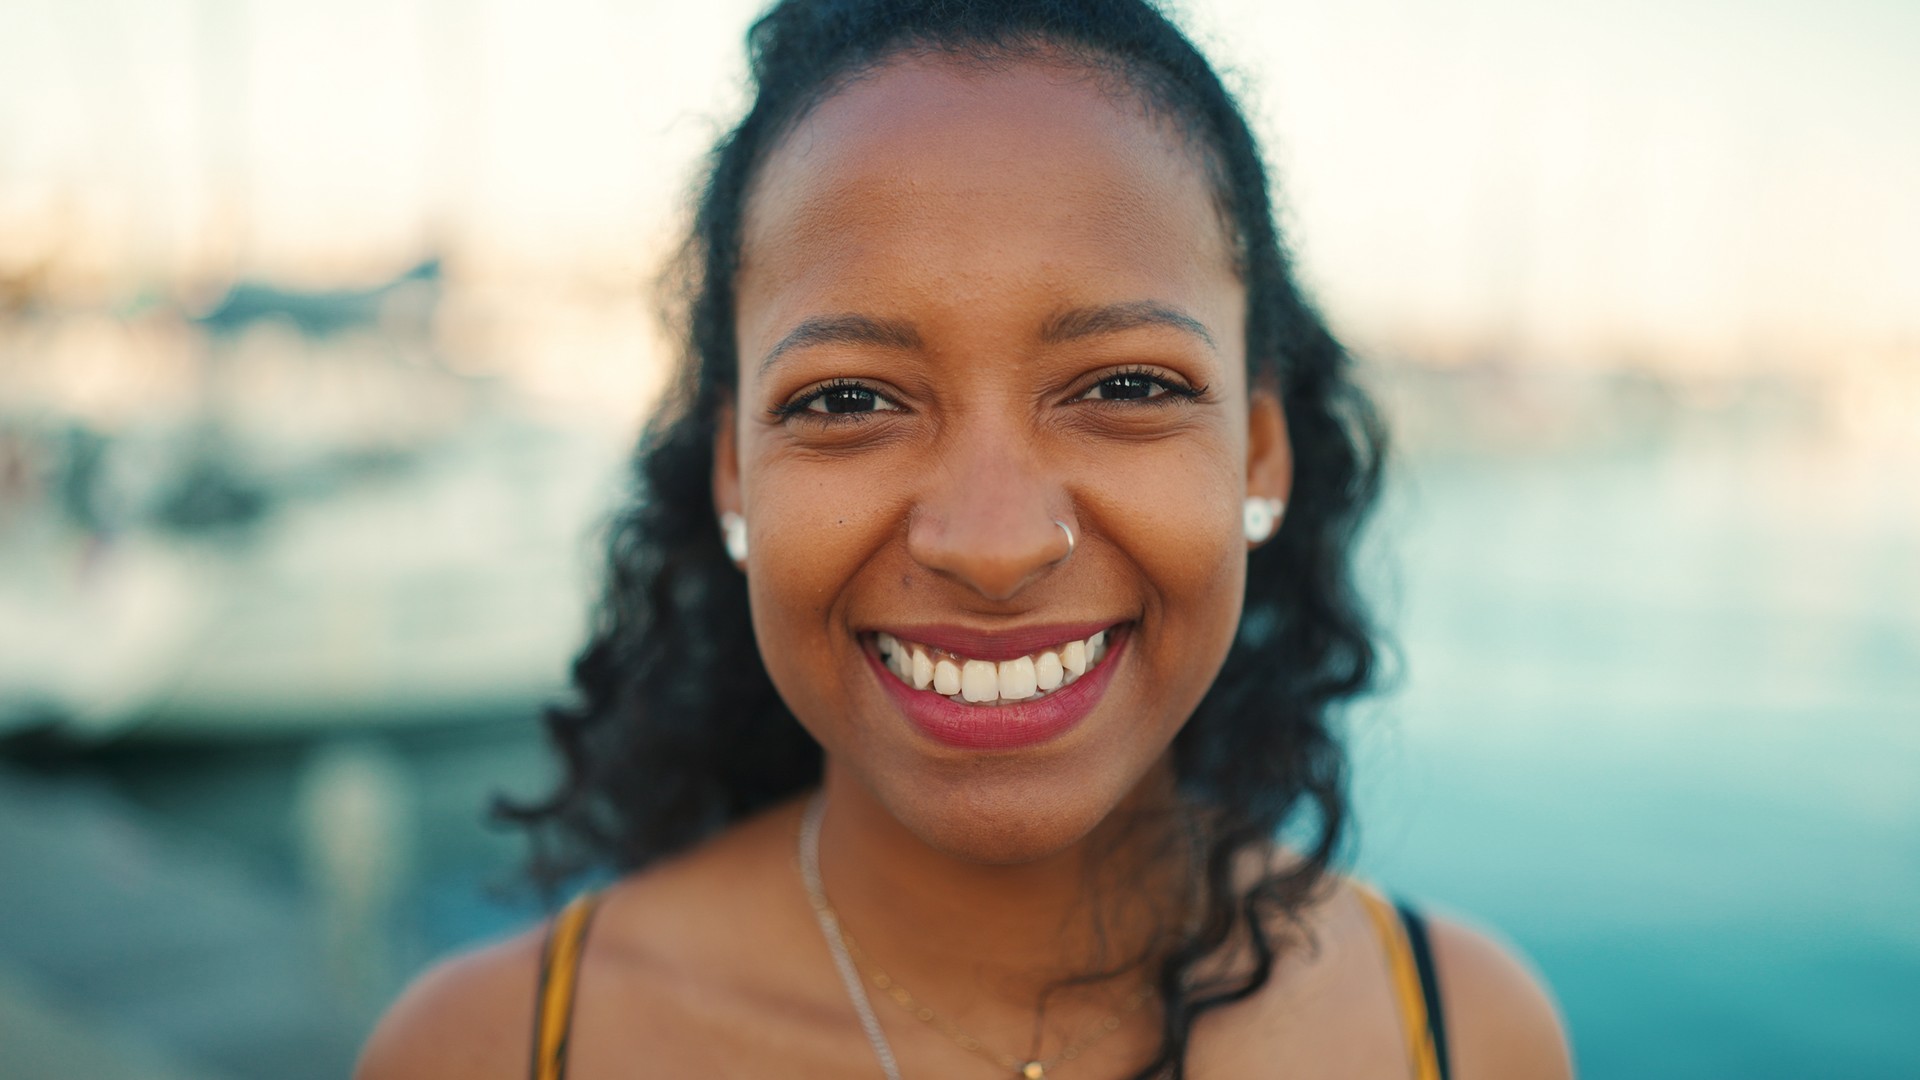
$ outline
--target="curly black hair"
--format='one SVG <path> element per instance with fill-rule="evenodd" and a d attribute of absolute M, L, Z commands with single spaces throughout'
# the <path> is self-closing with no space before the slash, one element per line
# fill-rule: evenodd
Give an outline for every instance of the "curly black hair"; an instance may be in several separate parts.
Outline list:
<path fill-rule="evenodd" d="M 1203 913 L 1155 951 L 1165 1019 L 1158 1056 L 1138 1076 L 1182 1076 L 1193 1023 L 1205 1011 L 1248 997 L 1269 980 L 1283 928 L 1323 884 L 1346 827 L 1345 757 L 1330 724 L 1333 709 L 1370 687 L 1378 663 L 1373 633 L 1351 567 L 1359 528 L 1379 489 L 1385 433 L 1342 348 L 1292 279 L 1257 142 L 1235 100 L 1202 54 L 1159 9 L 1143 0 L 781 0 L 753 24 L 747 38 L 756 95 L 746 116 L 714 146 L 687 242 L 668 279 L 685 353 L 677 379 L 637 446 L 632 497 L 611 528 L 607 582 L 590 641 L 573 666 L 576 701 L 547 711 L 546 726 L 565 773 L 547 799 L 499 806 L 498 814 L 535 832 L 535 876 L 550 884 L 584 868 L 633 871 L 820 782 L 823 754 L 785 706 L 757 658 L 744 580 L 723 552 L 710 485 L 717 415 L 736 390 L 735 287 L 745 206 L 755 174 L 783 135 L 846 82 L 906 53 L 988 62 L 1035 58 L 1071 63 L 1113 80 L 1178 129 L 1203 162 L 1248 295 L 1246 343 L 1250 382 L 1279 392 L 1296 463 L 1289 513 L 1275 539 L 1250 554 L 1242 623 L 1219 677 L 1172 745 L 1174 771 L 1185 801 L 1205 823 L 1196 889 Z M 1275 861 L 1247 887 L 1242 855 L 1265 850 L 1284 827 L 1300 834 L 1289 859 Z M 1234 938 L 1249 943 L 1250 963 L 1202 981 L 1199 966 Z"/>

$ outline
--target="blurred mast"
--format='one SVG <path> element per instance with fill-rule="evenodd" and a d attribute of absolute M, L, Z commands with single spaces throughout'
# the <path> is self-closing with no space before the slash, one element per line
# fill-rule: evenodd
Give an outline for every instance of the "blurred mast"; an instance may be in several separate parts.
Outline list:
<path fill-rule="evenodd" d="M 423 227 L 429 253 L 443 255 L 466 236 L 474 218 L 470 192 L 483 164 L 482 146 L 490 109 L 485 76 L 480 66 L 484 45 L 482 28 L 486 7 L 466 0 L 428 0 L 421 12 L 425 22 L 421 34 L 432 130 L 425 146 L 430 194 Z"/>
<path fill-rule="evenodd" d="M 242 272 L 253 237 L 251 140 L 247 131 L 250 81 L 248 50 L 251 24 L 246 16 L 246 0 L 199 0 L 195 39 L 198 55 L 191 69 L 196 73 L 201 140 L 200 159 L 209 196 L 208 219 L 186 261 L 192 268 L 188 285 L 197 300 L 210 305 Z"/>

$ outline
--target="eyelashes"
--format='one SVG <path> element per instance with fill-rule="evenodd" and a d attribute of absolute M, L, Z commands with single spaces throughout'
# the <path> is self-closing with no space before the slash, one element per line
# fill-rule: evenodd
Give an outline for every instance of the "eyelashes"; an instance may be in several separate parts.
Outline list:
<path fill-rule="evenodd" d="M 1105 375 L 1073 401 L 1164 403 L 1169 400 L 1195 401 L 1204 399 L 1209 389 L 1204 385 L 1195 387 L 1163 371 L 1144 367 L 1130 367 Z M 1093 396 L 1104 392 L 1104 396 Z"/>
<path fill-rule="evenodd" d="M 876 388 L 858 380 L 841 378 L 814 387 L 788 402 L 769 410 L 777 420 L 798 418 L 815 419 L 826 422 L 838 422 L 878 412 L 901 411 L 901 407 Z"/>
<path fill-rule="evenodd" d="M 858 379 L 838 378 L 809 388 L 794 398 L 769 410 L 771 418 L 779 422 L 798 421 L 831 424 L 861 421 L 880 413 L 904 411 L 903 407 L 878 388 Z M 1108 373 L 1067 402 L 1109 407 L 1153 407 L 1208 399 L 1209 386 L 1194 386 L 1159 368 L 1130 367 Z"/>

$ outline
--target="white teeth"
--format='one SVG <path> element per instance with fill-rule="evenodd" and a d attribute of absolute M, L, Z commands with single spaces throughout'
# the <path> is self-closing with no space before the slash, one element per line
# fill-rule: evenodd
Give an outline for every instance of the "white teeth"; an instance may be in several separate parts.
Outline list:
<path fill-rule="evenodd" d="M 1035 664 L 1030 657 L 1022 657 L 998 663 L 998 696 L 1004 700 L 1020 700 L 1034 695 L 1037 689 Z"/>
<path fill-rule="evenodd" d="M 1088 664 L 1086 644 L 1082 641 L 1071 641 L 1062 648 L 1061 662 L 1068 678 L 1077 678 L 1085 672 Z"/>
<path fill-rule="evenodd" d="M 976 703 L 991 701 L 997 698 L 999 687 L 997 670 L 994 664 L 985 661 L 969 660 L 962 667 L 960 692 L 967 702 Z"/>
<path fill-rule="evenodd" d="M 942 659 L 933 665 L 932 676 L 932 684 L 935 692 L 944 696 L 952 696 L 959 693 L 961 688 L 960 668 L 950 660 Z"/>
<path fill-rule="evenodd" d="M 1034 664 L 1037 689 L 1042 692 L 1052 690 L 1060 685 L 1064 676 L 1064 669 L 1059 656 L 1052 650 L 1040 654 Z"/>
<path fill-rule="evenodd" d="M 908 679 L 911 669 L 909 657 L 901 642 L 889 633 L 881 632 L 876 637 L 876 645 L 888 668 L 904 680 Z"/>
<path fill-rule="evenodd" d="M 1024 701 L 1073 683 L 1108 654 L 1107 633 L 1103 630 L 1084 640 L 1071 641 L 1036 654 L 998 662 L 971 660 L 935 649 L 931 651 L 882 631 L 875 635 L 875 645 L 887 668 L 905 684 L 971 704 Z"/>

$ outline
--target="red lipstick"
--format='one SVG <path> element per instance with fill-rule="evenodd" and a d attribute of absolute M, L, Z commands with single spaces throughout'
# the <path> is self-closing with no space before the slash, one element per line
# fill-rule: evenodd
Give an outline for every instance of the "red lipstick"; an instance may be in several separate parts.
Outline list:
<path fill-rule="evenodd" d="M 902 640 L 939 649 L 972 659 L 987 661 L 1012 660 L 1076 640 L 1084 640 L 1099 632 L 1113 628 L 1116 623 L 1103 621 L 1039 625 L 1003 630 L 986 631 L 954 625 L 934 624 L 876 627 Z"/>
<path fill-rule="evenodd" d="M 1107 629 L 1107 652 L 1100 662 L 1077 680 L 1035 700 L 994 705 L 957 703 L 931 690 L 916 690 L 891 673 L 873 650 L 863 650 L 871 670 L 914 726 L 923 734 L 945 745 L 972 750 L 1008 750 L 1031 746 L 1064 734 L 1087 716 L 1105 695 L 1112 673 L 1130 641 L 1129 627 L 1098 623 L 1085 625 L 1083 637 Z M 1013 659 L 1072 638 L 1082 627 L 1034 627 L 1045 634 L 1029 644 L 1024 631 L 1017 635 L 981 635 L 972 631 L 942 636 L 940 627 L 902 628 L 917 643 L 948 649 L 979 660 Z M 965 650 L 949 642 L 966 644 Z"/>

